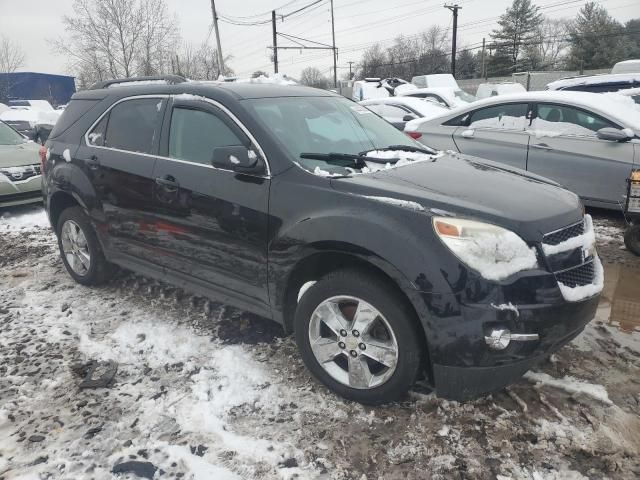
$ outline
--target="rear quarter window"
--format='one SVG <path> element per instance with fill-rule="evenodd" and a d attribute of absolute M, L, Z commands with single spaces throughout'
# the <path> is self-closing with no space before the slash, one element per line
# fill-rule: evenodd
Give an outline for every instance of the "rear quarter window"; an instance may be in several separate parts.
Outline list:
<path fill-rule="evenodd" d="M 79 99 L 75 100 L 71 100 L 56 123 L 48 138 L 55 138 L 64 132 L 79 120 L 83 116 L 97 104 L 100 100 L 88 99 Z"/>

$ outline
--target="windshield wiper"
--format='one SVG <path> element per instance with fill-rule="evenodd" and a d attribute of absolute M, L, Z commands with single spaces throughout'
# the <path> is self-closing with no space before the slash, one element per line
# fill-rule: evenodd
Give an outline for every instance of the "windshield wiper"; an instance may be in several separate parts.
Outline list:
<path fill-rule="evenodd" d="M 366 151 L 360 152 L 360 155 L 365 155 L 369 152 L 376 151 L 400 151 L 422 153 L 432 155 L 437 153 L 437 151 L 428 147 L 423 148 L 409 145 L 392 145 L 382 148 L 376 148 Z"/>
<path fill-rule="evenodd" d="M 376 163 L 384 165 L 388 163 L 393 164 L 397 163 L 400 159 L 398 158 L 380 158 L 370 157 L 363 154 L 331 153 L 320 153 L 306 152 L 300 154 L 300 158 L 305 159 L 309 159 L 322 160 L 328 163 L 345 167 L 350 167 L 361 168 L 366 166 L 366 162 Z M 347 163 L 345 166 L 344 162 L 352 162 L 352 164 Z"/>

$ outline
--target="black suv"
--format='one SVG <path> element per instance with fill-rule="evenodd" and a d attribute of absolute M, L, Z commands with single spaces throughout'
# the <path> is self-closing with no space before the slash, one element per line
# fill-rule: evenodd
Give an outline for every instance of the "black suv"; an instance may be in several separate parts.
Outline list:
<path fill-rule="evenodd" d="M 427 149 L 360 105 L 330 92 L 305 87 L 242 83 L 186 82 L 172 76 L 164 81 L 110 82 L 75 94 L 42 150 L 44 200 L 68 274 L 84 286 L 105 282 L 115 264 L 275 320 L 295 335 L 303 360 L 311 372 L 335 393 L 365 403 L 380 403 L 399 398 L 421 375 L 445 398 L 464 399 L 502 387 L 579 334 L 594 315 L 602 285 L 602 267 L 593 249 L 593 230 L 577 196 L 544 179 L 488 161 Z"/>

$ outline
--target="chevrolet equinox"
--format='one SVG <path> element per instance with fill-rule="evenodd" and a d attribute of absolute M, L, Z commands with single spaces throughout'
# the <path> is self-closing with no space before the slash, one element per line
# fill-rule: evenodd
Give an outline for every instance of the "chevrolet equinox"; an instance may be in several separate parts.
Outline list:
<path fill-rule="evenodd" d="M 277 321 L 295 336 L 303 362 L 317 379 L 342 397 L 373 405 L 398 399 L 421 377 L 442 397 L 463 400 L 504 387 L 579 334 L 594 316 L 603 282 L 602 266 L 594 249 L 593 227 L 577 196 L 549 180 L 486 160 L 431 149 L 419 144 L 362 106 L 331 92 L 304 87 L 245 83 L 191 82 L 172 75 L 164 78 L 109 81 L 75 94 L 40 152 L 45 204 L 67 272 L 81 285 L 96 285 L 106 281 L 116 265 Z"/>

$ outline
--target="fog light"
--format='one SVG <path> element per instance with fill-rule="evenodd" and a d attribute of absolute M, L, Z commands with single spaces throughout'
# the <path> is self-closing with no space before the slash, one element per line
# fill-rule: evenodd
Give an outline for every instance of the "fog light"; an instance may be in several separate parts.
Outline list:
<path fill-rule="evenodd" d="M 511 341 L 511 333 L 509 329 L 495 329 L 497 330 L 492 330 L 489 336 L 485 336 L 485 342 L 491 349 L 496 350 L 503 350 L 507 348 Z"/>

